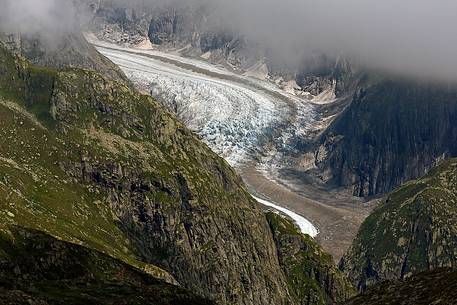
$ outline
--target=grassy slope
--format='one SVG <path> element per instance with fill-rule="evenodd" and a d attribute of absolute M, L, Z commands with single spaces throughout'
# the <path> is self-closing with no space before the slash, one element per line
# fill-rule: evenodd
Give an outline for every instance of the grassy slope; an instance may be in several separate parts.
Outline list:
<path fill-rule="evenodd" d="M 435 271 L 423 272 L 418 274 L 406 280 L 400 281 L 385 281 L 369 289 L 366 293 L 359 295 L 344 304 L 348 305 L 428 305 L 432 304 L 437 305 L 445 305 L 456 304 L 457 296 L 457 272 L 447 269 L 440 269 Z"/>
<path fill-rule="evenodd" d="M 34 230 L 27 230 L 16 227 L 0 235 L 0 244 L 3 254 L 0 258 L 0 304 L 51 304 L 72 305 L 105 304 L 110 305 L 131 304 L 178 305 L 182 304 L 195 305 L 208 305 L 212 303 L 194 295 L 186 290 L 164 282 L 128 265 L 101 253 L 88 248 L 61 241 Z"/>
<path fill-rule="evenodd" d="M 345 271 L 360 290 L 375 282 L 387 279 L 404 278 L 421 271 L 442 267 L 455 267 L 457 263 L 457 194 L 456 190 L 457 182 L 457 160 L 453 159 L 444 162 L 424 177 L 415 181 L 411 181 L 390 194 L 382 204 L 365 220 L 360 229 L 357 237 L 348 253 L 344 258 L 343 265 Z"/>
<path fill-rule="evenodd" d="M 139 267 L 148 268 L 156 274 L 169 278 L 166 272 L 153 266 L 147 266 L 136 259 L 127 239 L 116 225 L 115 220 L 108 206 L 103 203 L 103 195 L 90 192 L 89 187 L 70 180 L 58 163 L 64 159 L 71 160 L 78 160 L 78 138 L 69 141 L 67 137 L 57 133 L 52 128 L 55 123 L 46 109 L 55 80 L 58 76 L 56 71 L 30 66 L 24 61 L 16 59 L 0 48 L 0 59 L 3 70 L 0 76 L 0 150 L 0 212 L 6 221 L 0 227 L 13 224 L 25 227 L 31 227 L 75 243 L 82 243 Z M 25 77 L 17 73 L 16 65 L 24 66 L 18 70 L 28 74 L 25 81 L 20 78 Z"/>
<path fill-rule="evenodd" d="M 310 237 L 301 233 L 294 224 L 287 219 L 275 213 L 269 212 L 267 218 L 272 229 L 278 249 L 282 267 L 286 275 L 289 287 L 299 304 L 311 304 L 315 305 L 338 304 L 354 294 L 355 290 L 340 271 L 336 267 L 333 262 L 333 258 L 322 250 L 320 246 Z"/>
<path fill-rule="evenodd" d="M 55 70 L 33 66 L 0 47 L 0 199 L 0 215 L 5 221 L 0 226 L 0 232 L 7 232 L 13 225 L 39 230 L 57 238 L 97 250 L 173 283 L 173 278 L 165 271 L 143 261 L 165 261 L 168 271 L 178 259 L 185 266 L 176 265 L 174 270 L 182 273 L 181 278 L 200 293 L 220 289 L 195 280 L 212 280 L 205 275 L 211 272 L 227 278 L 227 290 L 211 296 L 223 299 L 224 294 L 238 299 L 245 298 L 243 289 L 252 289 L 240 282 L 239 275 L 253 271 L 256 254 L 270 263 L 274 258 L 274 249 L 267 233 L 267 225 L 257 204 L 244 189 L 240 179 L 224 160 L 220 158 L 151 98 L 134 93 L 127 87 L 105 79 L 97 73 L 78 69 Z M 141 230 L 150 226 L 149 220 L 141 219 L 142 215 L 128 214 L 136 208 L 134 199 L 156 209 L 169 227 L 156 229 L 154 238 L 165 241 L 164 248 L 146 249 L 149 235 Z M 269 296 L 263 291 L 258 294 L 279 299 L 284 297 L 279 284 L 281 276 L 276 274 L 279 268 L 269 263 L 260 266 L 257 284 L 271 289 Z M 247 260 L 239 260 L 236 252 L 248 253 L 260 251 Z M 207 241 L 221 236 L 230 242 L 211 244 Z M 189 237 L 197 240 L 189 242 L 192 249 L 184 248 Z M 221 252 L 229 258 L 223 261 L 218 260 Z M 228 271 L 225 276 L 212 268 Z M 238 263 L 244 270 L 233 267 L 233 262 Z M 200 274 L 191 273 L 185 268 L 192 268 Z M 240 240 L 239 235 L 248 233 L 248 237 Z M 192 223 L 192 228 L 184 227 L 184 223 Z M 207 228 L 218 226 L 216 231 Z M 203 266 L 193 265 L 203 261 Z M 186 231 L 195 228 L 195 233 Z"/>

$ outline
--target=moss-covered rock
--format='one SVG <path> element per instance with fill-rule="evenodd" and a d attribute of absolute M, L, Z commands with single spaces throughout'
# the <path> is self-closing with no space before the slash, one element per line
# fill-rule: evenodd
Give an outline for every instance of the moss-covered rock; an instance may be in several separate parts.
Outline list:
<path fill-rule="evenodd" d="M 314 305 L 339 304 L 355 294 L 355 290 L 345 277 L 334 264 L 331 256 L 323 251 L 319 245 L 310 237 L 301 233 L 292 222 L 280 215 L 270 212 L 266 214 L 277 246 L 281 266 L 286 276 L 288 287 L 299 305 Z"/>
<path fill-rule="evenodd" d="M 62 241 L 37 231 L 16 227 L 10 227 L 0 234 L 0 246 L 2 250 L 0 257 L 0 304 L 60 304 L 64 305 L 89 304 L 121 304 L 188 305 L 209 305 L 214 303 L 197 296 L 181 287 L 168 284 L 133 267 L 92 249 Z"/>
<path fill-rule="evenodd" d="M 386 281 L 372 287 L 367 292 L 357 296 L 345 303 L 347 305 L 431 305 L 443 305 L 456 304 L 457 296 L 457 272 L 450 269 L 438 269 L 438 270 L 423 272 L 405 280 L 398 280 Z"/>
<path fill-rule="evenodd" d="M 172 283 L 179 282 L 184 288 L 224 304 L 286 304 L 292 302 L 277 257 L 275 244 L 267 222 L 257 202 L 247 193 L 241 180 L 225 161 L 221 159 L 153 99 L 134 92 L 127 86 L 120 84 L 88 70 L 72 69 L 57 70 L 37 67 L 0 47 L 0 214 L 4 221 L 0 229 L 6 230 L 4 226 L 16 225 L 41 231 L 62 240 L 94 249 Z"/>
<path fill-rule="evenodd" d="M 451 159 L 444 162 L 421 179 L 409 182 L 390 194 L 383 202 L 363 223 L 355 240 L 349 251 L 342 259 L 341 267 L 360 291 L 373 283 L 388 279 L 404 279 L 416 273 L 441 267 L 457 267 L 457 160 Z"/>

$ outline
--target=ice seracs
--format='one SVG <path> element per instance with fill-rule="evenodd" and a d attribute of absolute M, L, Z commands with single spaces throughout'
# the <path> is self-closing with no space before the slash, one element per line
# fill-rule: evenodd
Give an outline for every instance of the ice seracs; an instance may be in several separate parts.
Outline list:
<path fill-rule="evenodd" d="M 237 75 L 220 67 L 199 60 L 179 57 L 175 54 L 163 53 L 153 50 L 128 49 L 106 44 L 98 47 L 99 51 L 116 63 L 136 85 L 152 94 L 179 117 L 186 125 L 200 135 L 205 142 L 216 152 L 234 166 L 241 166 L 251 161 L 255 160 L 262 172 L 270 176 L 276 174 L 289 153 L 295 153 L 297 141 L 307 136 L 315 124 L 315 115 L 312 103 L 280 88 L 275 84 L 243 75 Z M 319 231 L 305 218 L 285 208 L 262 199 L 255 198 L 261 203 L 291 217 L 297 224 L 302 232 L 314 237 Z M 293 89 L 297 84 L 290 82 L 289 87 Z"/>

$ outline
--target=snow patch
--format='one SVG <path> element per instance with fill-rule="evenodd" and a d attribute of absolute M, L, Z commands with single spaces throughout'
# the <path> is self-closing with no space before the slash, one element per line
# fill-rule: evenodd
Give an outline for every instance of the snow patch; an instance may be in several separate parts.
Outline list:
<path fill-rule="evenodd" d="M 289 81 L 284 83 L 282 87 L 283 90 L 288 93 L 294 95 L 296 95 L 296 91 L 302 90 L 301 89 L 298 85 L 295 80 L 291 80 Z"/>
<path fill-rule="evenodd" d="M 135 44 L 135 48 L 142 50 L 151 50 L 153 49 L 153 45 L 149 39 L 147 38 L 146 37 L 143 41 L 136 45 Z"/>
<path fill-rule="evenodd" d="M 209 51 L 205 53 L 200 56 L 202 59 L 209 60 L 212 54 L 211 51 Z"/>
<path fill-rule="evenodd" d="M 253 196 L 252 197 L 260 203 L 266 206 L 271 207 L 276 210 L 281 212 L 292 218 L 299 228 L 300 230 L 303 234 L 307 234 L 314 238 L 318 235 L 319 231 L 318 230 L 310 221 L 303 217 L 297 214 L 296 213 L 285 208 L 277 205 L 269 201 Z"/>

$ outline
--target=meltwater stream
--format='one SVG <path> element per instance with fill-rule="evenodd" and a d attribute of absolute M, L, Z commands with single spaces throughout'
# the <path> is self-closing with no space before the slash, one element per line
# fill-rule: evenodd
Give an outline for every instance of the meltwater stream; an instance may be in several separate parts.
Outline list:
<path fill-rule="evenodd" d="M 130 79 L 139 87 L 148 91 L 172 111 L 192 130 L 201 136 L 204 141 L 217 153 L 224 158 L 232 165 L 236 167 L 255 160 L 264 168 L 268 166 L 277 166 L 272 160 L 278 160 L 279 153 L 293 148 L 290 143 L 292 138 L 306 134 L 314 121 L 314 110 L 311 104 L 279 89 L 270 83 L 238 75 L 223 68 L 201 61 L 152 50 L 141 50 L 97 42 L 97 49 L 119 66 Z M 262 199 L 256 198 L 262 204 L 278 210 L 294 219 L 301 231 L 314 237 L 319 231 L 305 218 L 285 208 Z"/>

